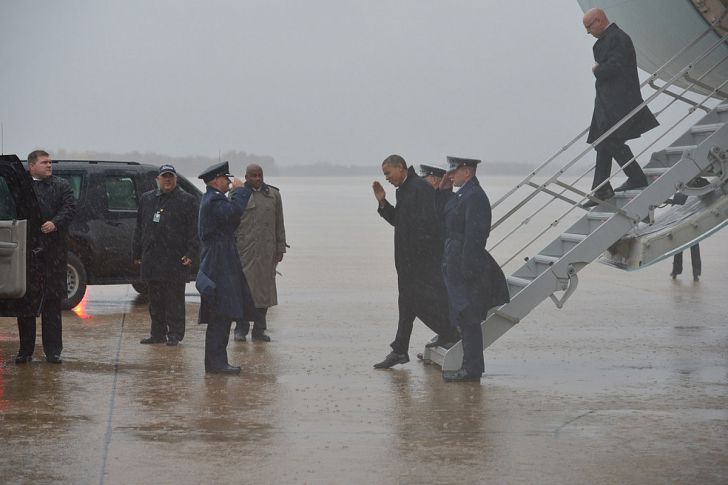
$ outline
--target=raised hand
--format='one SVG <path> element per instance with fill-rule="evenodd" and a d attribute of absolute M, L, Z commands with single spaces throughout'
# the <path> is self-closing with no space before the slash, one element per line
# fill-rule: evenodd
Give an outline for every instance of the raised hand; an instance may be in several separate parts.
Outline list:
<path fill-rule="evenodd" d="M 381 184 L 377 181 L 372 182 L 372 187 L 374 194 L 374 195 L 377 201 L 381 202 L 385 199 L 386 195 L 386 193 L 384 189 Z"/>

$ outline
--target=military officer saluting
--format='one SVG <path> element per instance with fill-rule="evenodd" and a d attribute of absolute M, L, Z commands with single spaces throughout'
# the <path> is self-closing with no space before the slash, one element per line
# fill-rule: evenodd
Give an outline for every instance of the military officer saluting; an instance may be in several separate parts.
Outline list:
<path fill-rule="evenodd" d="M 251 196 L 251 189 L 246 187 L 240 179 L 234 177 L 231 183 L 228 162 L 223 162 L 210 167 L 198 176 L 207 184 L 207 191 L 203 196 L 200 204 L 198 232 L 201 245 L 201 262 L 196 282 L 196 286 L 201 295 L 201 301 L 199 323 L 208 323 L 205 342 L 205 370 L 209 373 L 236 374 L 240 372 L 240 368 L 229 364 L 226 351 L 232 320 L 241 321 L 250 319 L 248 312 L 254 311 L 250 291 L 241 266 L 236 245 L 235 230 Z M 224 195 L 231 190 L 230 199 Z"/>
<path fill-rule="evenodd" d="M 442 168 L 432 165 L 424 164 L 420 164 L 419 176 L 424 179 L 435 189 L 439 189 L 438 188 L 442 179 L 446 175 L 446 170 Z"/>
<path fill-rule="evenodd" d="M 443 208 L 445 224 L 445 246 L 443 258 L 443 274 L 447 289 L 451 322 L 459 328 L 462 335 L 463 361 L 460 370 L 443 372 L 443 377 L 447 382 L 479 381 L 484 370 L 482 322 L 491 308 L 509 302 L 509 295 L 505 277 L 499 265 L 485 248 L 491 225 L 491 209 L 489 201 L 476 176 L 476 168 L 480 160 L 448 157 L 449 171 L 440 184 L 440 191 L 449 191 L 453 185 L 461 188 L 450 196 Z"/>

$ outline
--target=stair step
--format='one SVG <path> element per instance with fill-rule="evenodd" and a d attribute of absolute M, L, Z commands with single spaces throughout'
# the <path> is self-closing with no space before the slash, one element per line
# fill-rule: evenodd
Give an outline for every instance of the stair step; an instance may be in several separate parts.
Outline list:
<path fill-rule="evenodd" d="M 567 242 L 579 243 L 588 237 L 587 235 L 578 234 L 572 233 L 563 233 L 560 235 L 560 239 Z"/>
<path fill-rule="evenodd" d="M 596 212 L 592 211 L 587 213 L 587 218 L 593 220 L 606 220 L 610 218 L 614 215 L 614 213 L 608 212 Z"/>
<path fill-rule="evenodd" d="M 540 254 L 536 254 L 532 259 L 538 263 L 547 264 L 549 265 L 557 262 L 561 259 L 559 257 L 549 256 Z"/>
<path fill-rule="evenodd" d="M 650 168 L 644 167 L 643 170 L 646 176 L 651 177 L 659 177 L 669 170 L 669 168 L 667 167 L 660 167 Z"/>
<path fill-rule="evenodd" d="M 511 276 L 507 276 L 506 279 L 508 284 L 519 287 L 525 287 L 529 285 L 533 280 Z"/>
<path fill-rule="evenodd" d="M 687 145 L 685 146 L 670 146 L 665 148 L 664 151 L 667 154 L 683 153 L 686 151 L 692 150 L 698 147 L 696 146 L 698 145 Z"/>
<path fill-rule="evenodd" d="M 728 112 L 728 103 L 724 104 L 722 104 L 717 107 L 716 110 L 718 112 Z"/>
<path fill-rule="evenodd" d="M 714 124 L 696 125 L 691 128 L 691 132 L 695 134 L 696 133 L 711 133 L 716 131 L 723 127 L 725 123 L 716 123 Z"/>
<path fill-rule="evenodd" d="M 629 190 L 625 191 L 615 192 L 614 198 L 634 198 L 638 196 L 642 191 L 642 189 L 638 189 L 636 190 Z"/>

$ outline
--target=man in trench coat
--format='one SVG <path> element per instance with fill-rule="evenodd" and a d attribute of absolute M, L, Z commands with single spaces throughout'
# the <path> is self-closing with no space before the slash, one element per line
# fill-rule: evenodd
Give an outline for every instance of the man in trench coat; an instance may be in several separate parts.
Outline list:
<path fill-rule="evenodd" d="M 205 369 L 207 373 L 238 374 L 241 368 L 229 364 L 226 350 L 232 321 L 242 321 L 248 317 L 248 312 L 254 311 L 248 285 L 243 272 L 235 242 L 234 233 L 251 195 L 251 190 L 243 185 L 241 179 L 233 178 L 230 198 L 226 197 L 231 185 L 228 162 L 224 162 L 210 167 L 199 176 L 208 186 L 200 204 L 198 233 L 201 244 L 201 262 L 196 281 L 196 286 L 201 296 L 199 323 L 208 323 L 205 341 Z"/>
<path fill-rule="evenodd" d="M 141 340 L 141 344 L 154 344 L 165 343 L 170 346 L 177 345 L 185 336 L 185 287 L 193 261 L 199 259 L 199 242 L 197 236 L 197 226 L 198 204 L 196 197 L 184 191 L 177 186 L 176 169 L 171 165 L 165 164 L 160 167 L 157 179 L 158 189 L 147 192 L 141 196 L 133 242 L 133 261 L 141 266 L 141 278 L 147 284 L 149 293 L 149 310 L 151 321 L 151 336 Z"/>
<path fill-rule="evenodd" d="M 443 377 L 447 382 L 479 381 L 484 370 L 482 322 L 491 308 L 510 302 L 509 293 L 504 274 L 499 265 L 485 248 L 491 225 L 491 208 L 488 198 L 475 175 L 476 167 L 480 160 L 448 157 L 450 168 L 440 187 L 445 191 L 453 185 L 461 188 L 450 197 L 444 207 L 445 231 L 445 246 L 442 266 L 449 304 L 450 319 L 459 328 L 462 335 L 463 361 L 460 370 L 443 372 Z"/>
<path fill-rule="evenodd" d="M 386 199 L 386 193 L 379 182 L 373 182 L 374 195 L 379 204 L 378 214 L 394 227 L 395 265 L 397 270 L 399 295 L 398 299 L 399 319 L 395 340 L 390 344 L 392 350 L 383 361 L 375 364 L 374 368 L 389 368 L 409 361 L 408 350 L 414 319 L 418 318 L 439 336 L 429 346 L 450 346 L 459 339 L 456 330 L 450 323 L 447 310 L 447 297 L 440 267 L 442 256 L 442 228 L 435 207 L 435 190 L 424 180 L 417 176 L 413 168 L 408 168 L 404 159 L 398 155 L 390 155 L 382 164 L 383 173 L 389 182 L 396 187 L 396 206 L 392 206 Z"/>
<path fill-rule="evenodd" d="M 244 272 L 249 284 L 256 309 L 255 315 L 251 315 L 254 323 L 251 335 L 252 340 L 269 342 L 270 338 L 265 332 L 267 327 L 266 316 L 269 307 L 277 305 L 276 274 L 277 264 L 282 261 L 286 248 L 286 240 L 281 195 L 277 188 L 264 183 L 262 166 L 251 164 L 246 168 L 245 183 L 252 191 L 252 195 L 243 214 L 236 232 L 237 246 Z M 233 335 L 236 341 L 245 341 L 250 325 L 248 321 L 238 321 Z"/>
<path fill-rule="evenodd" d="M 595 79 L 596 95 L 592 120 L 587 143 L 593 143 L 635 108 L 643 102 L 637 70 L 635 49 L 629 36 L 615 24 L 610 22 L 603 10 L 595 8 L 587 11 L 582 20 L 587 32 L 597 38 L 593 48 L 595 63 L 592 69 Z M 595 147 L 597 154 L 592 190 L 610 177 L 613 158 L 623 167 L 628 179 L 624 184 L 613 190 L 608 182 L 594 193 L 595 197 L 604 201 L 614 196 L 614 192 L 639 189 L 647 186 L 648 180 L 636 160 L 626 165 L 635 157 L 625 141 L 638 137 L 660 124 L 646 106 L 613 133 Z M 583 205 L 588 208 L 597 205 L 596 201 L 589 201 Z"/>
<path fill-rule="evenodd" d="M 41 311 L 43 347 L 47 362 L 62 364 L 61 352 L 63 348 L 62 335 L 61 302 L 67 295 L 67 248 L 68 228 L 76 212 L 76 202 L 73 191 L 68 181 L 60 177 L 52 175 L 52 163 L 49 153 L 43 150 L 35 150 L 28 155 L 28 170 L 34 181 L 34 188 L 41 212 L 42 220 L 40 241 L 42 249 L 42 274 L 37 275 L 43 279 L 44 295 Z M 35 349 L 36 317 L 18 317 L 17 321 L 19 330 L 20 346 L 15 362 L 19 364 L 30 362 Z"/>

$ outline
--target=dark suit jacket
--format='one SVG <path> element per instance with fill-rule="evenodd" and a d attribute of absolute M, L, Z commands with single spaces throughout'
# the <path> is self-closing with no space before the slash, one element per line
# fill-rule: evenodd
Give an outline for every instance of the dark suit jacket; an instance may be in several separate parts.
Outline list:
<path fill-rule="evenodd" d="M 597 40 L 593 47 L 594 60 L 599 66 L 594 70 L 596 95 L 592 120 L 587 142 L 592 143 L 643 101 L 640 90 L 637 69 L 635 49 L 629 36 L 615 24 L 611 24 Z M 644 107 L 612 135 L 609 139 L 624 140 L 637 138 L 659 124 L 648 108 Z"/>
<path fill-rule="evenodd" d="M 174 281 L 186 279 L 190 272 L 190 267 L 182 265 L 181 258 L 186 256 L 196 262 L 199 262 L 199 241 L 197 235 L 198 204 L 196 198 L 178 187 L 167 195 L 159 190 L 153 190 L 143 194 L 140 201 L 133 241 L 133 260 L 141 259 L 141 278 L 146 281 L 170 280 Z M 157 212 L 161 213 L 158 222 L 154 222 L 154 217 Z"/>
<path fill-rule="evenodd" d="M 76 201 L 73 194 L 73 190 L 67 180 L 57 176 L 52 176 L 41 181 L 34 181 L 34 190 L 39 203 L 42 223 L 49 221 L 54 223 L 57 230 L 47 234 L 41 234 L 40 239 L 42 249 L 43 273 L 45 280 L 45 297 L 61 299 L 67 297 L 67 250 L 68 228 L 76 212 Z"/>
<path fill-rule="evenodd" d="M 406 181 L 396 190 L 396 206 L 387 203 L 377 212 L 394 227 L 395 266 L 397 270 L 399 296 L 420 320 L 438 334 L 444 334 L 449 328 L 447 295 L 441 270 L 443 248 L 442 227 L 435 205 L 435 190 L 424 180 L 416 175 L 414 169 L 410 166 Z"/>

